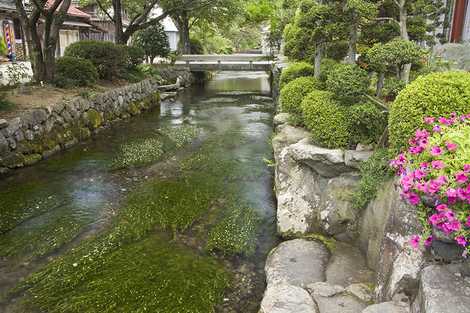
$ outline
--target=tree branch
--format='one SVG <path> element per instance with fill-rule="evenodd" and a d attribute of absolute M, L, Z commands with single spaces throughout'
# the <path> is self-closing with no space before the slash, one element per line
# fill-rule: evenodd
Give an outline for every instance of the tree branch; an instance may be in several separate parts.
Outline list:
<path fill-rule="evenodd" d="M 98 6 L 103 13 L 114 23 L 115 21 L 114 17 L 110 15 L 107 9 L 106 10 L 100 0 L 95 0 Z"/>

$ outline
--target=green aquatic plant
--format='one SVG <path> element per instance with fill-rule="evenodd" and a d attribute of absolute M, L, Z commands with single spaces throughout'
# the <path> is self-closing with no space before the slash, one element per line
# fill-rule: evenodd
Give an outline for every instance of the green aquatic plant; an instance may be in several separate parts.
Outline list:
<path fill-rule="evenodd" d="M 160 132 L 166 136 L 175 144 L 176 148 L 180 148 L 189 143 L 199 134 L 199 130 L 197 127 L 190 125 L 182 125 L 177 127 L 167 127 L 160 130 Z"/>
<path fill-rule="evenodd" d="M 208 240 L 206 247 L 207 251 L 219 251 L 226 255 L 236 255 L 238 254 L 251 255 L 255 252 L 256 246 L 256 238 L 259 221 L 258 215 L 252 208 L 238 207 L 230 210 L 218 224 L 213 227 L 209 233 Z"/>
<path fill-rule="evenodd" d="M 117 157 L 112 161 L 112 167 L 117 169 L 121 168 L 125 168 L 133 166 L 139 166 L 151 163 L 156 161 L 160 159 L 164 152 L 163 148 L 163 144 L 161 140 L 157 138 L 145 138 L 147 139 L 140 140 L 133 142 L 127 143 L 122 145 Z"/>

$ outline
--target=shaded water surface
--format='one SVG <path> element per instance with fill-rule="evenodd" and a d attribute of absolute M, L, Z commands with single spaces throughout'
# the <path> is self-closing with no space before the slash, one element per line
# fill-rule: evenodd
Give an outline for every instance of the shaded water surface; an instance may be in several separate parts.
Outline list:
<path fill-rule="evenodd" d="M 271 157 L 270 139 L 273 108 L 267 75 L 263 73 L 219 73 L 204 87 L 194 87 L 183 92 L 175 102 L 163 102 L 160 108 L 103 130 L 94 138 L 35 166 L 17 171 L 0 182 L 0 312 L 169 312 L 257 312 L 264 285 L 263 267 L 266 254 L 275 243 L 274 204 L 272 188 L 272 170 L 265 164 Z M 117 170 L 114 165 L 125 144 L 150 140 L 154 147 L 155 139 L 163 145 L 154 161 Z M 178 131 L 189 125 L 197 130 L 197 136 L 189 144 Z M 241 238 L 240 245 L 246 252 L 218 249 Z M 252 212 L 257 224 L 254 242 L 250 242 Z M 177 141 L 165 134 L 168 129 L 175 130 Z M 208 236 L 214 239 L 215 249 L 209 250 Z M 138 149 L 133 152 L 137 157 L 146 153 Z"/>

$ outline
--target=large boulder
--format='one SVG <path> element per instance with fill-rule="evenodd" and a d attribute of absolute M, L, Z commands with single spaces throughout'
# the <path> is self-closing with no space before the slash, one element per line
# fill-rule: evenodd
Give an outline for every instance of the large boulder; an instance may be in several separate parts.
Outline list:
<path fill-rule="evenodd" d="M 301 288 L 296 286 L 285 284 L 279 284 L 277 285 L 269 285 L 264 295 L 261 305 L 259 313 L 318 313 L 316 305 L 308 292 Z"/>
<path fill-rule="evenodd" d="M 410 311 L 409 306 L 403 303 L 387 302 L 382 302 L 384 303 L 374 304 L 369 306 L 361 312 L 364 313 L 409 313 Z M 440 313 L 445 313 L 444 311 Z"/>
<path fill-rule="evenodd" d="M 285 124 L 289 121 L 290 117 L 290 114 L 286 113 L 279 113 L 274 116 L 273 121 L 274 126 L 276 127 L 280 125 Z"/>
<path fill-rule="evenodd" d="M 329 235 L 341 235 L 351 239 L 354 235 L 355 225 L 358 219 L 359 212 L 353 208 L 351 200 L 352 195 L 356 189 L 360 178 L 358 174 L 354 173 L 347 173 L 330 179 L 326 181 L 326 185 L 322 188 L 320 196 L 321 200 L 316 210 L 319 214 L 318 219 L 320 223 L 322 231 Z"/>
<path fill-rule="evenodd" d="M 420 285 L 418 297 L 416 300 L 419 313 L 470 313 L 470 264 L 468 262 L 460 264 L 431 265 L 424 268 L 421 273 Z"/>
<path fill-rule="evenodd" d="M 340 286 L 320 282 L 309 285 L 308 289 L 315 301 L 318 307 L 320 313 L 357 313 L 362 311 L 366 306 L 366 304 L 357 298 L 352 295 L 347 293 L 345 289 Z"/>
<path fill-rule="evenodd" d="M 363 255 L 359 249 L 346 243 L 337 242 L 333 251 L 326 270 L 326 281 L 330 284 L 335 285 L 339 285 L 346 287 L 352 284 L 359 283 L 373 284 L 374 282 L 375 274 L 367 267 L 365 259 Z"/>
<path fill-rule="evenodd" d="M 296 239 L 283 242 L 271 251 L 267 258 L 265 268 L 267 285 L 284 284 L 288 284 L 301 287 L 305 287 L 311 283 L 320 282 L 325 280 L 325 271 L 329 257 L 329 253 L 327 249 L 322 243 L 315 241 L 311 241 L 303 239 Z"/>
<path fill-rule="evenodd" d="M 338 176 L 343 173 L 355 170 L 345 164 L 344 151 L 340 149 L 330 149 L 322 148 L 312 144 L 311 139 L 306 138 L 289 147 L 291 157 L 297 162 L 305 164 L 310 167 L 321 176 L 329 178 Z"/>

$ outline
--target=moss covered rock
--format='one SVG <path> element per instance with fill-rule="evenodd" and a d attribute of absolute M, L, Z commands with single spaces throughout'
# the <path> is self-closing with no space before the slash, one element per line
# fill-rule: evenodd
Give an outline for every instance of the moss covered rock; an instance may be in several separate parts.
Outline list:
<path fill-rule="evenodd" d="M 86 125 L 87 125 L 93 129 L 97 129 L 98 128 L 102 125 L 103 121 L 102 117 L 100 113 L 94 109 L 91 109 L 86 112 L 86 117 L 85 115 L 86 121 Z"/>

